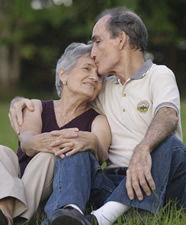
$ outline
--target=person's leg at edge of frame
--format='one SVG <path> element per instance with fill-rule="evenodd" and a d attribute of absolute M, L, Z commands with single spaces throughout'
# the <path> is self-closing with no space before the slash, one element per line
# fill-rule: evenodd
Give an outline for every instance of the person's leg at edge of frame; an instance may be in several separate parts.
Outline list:
<path fill-rule="evenodd" d="M 181 206 L 186 213 L 186 147 L 182 142 L 175 138 L 174 144 L 173 155 L 171 164 L 171 168 L 169 177 L 169 181 L 167 186 L 166 197 L 166 201 L 165 203 L 170 200 L 173 201 L 173 204 L 177 203 L 178 210 Z"/>
<path fill-rule="evenodd" d="M 40 152 L 34 156 L 27 166 L 24 172 L 22 179 L 25 189 L 25 195 L 27 200 L 28 208 L 25 208 L 23 204 L 19 201 L 15 201 L 15 205 L 14 216 L 15 220 L 17 223 L 21 223 L 23 221 L 30 221 L 34 214 L 36 213 L 39 206 L 40 202 L 47 199 L 50 195 L 52 191 L 52 185 L 56 156 L 50 153 L 48 153 Z"/>
<path fill-rule="evenodd" d="M 21 179 L 19 177 L 20 170 L 17 155 L 11 149 L 5 146 L 0 145 L 0 176 L 2 181 L 3 181 L 0 186 L 0 224 L 4 225 L 9 224 L 7 225 L 13 224 L 13 216 L 15 199 L 19 199 L 24 205 L 26 208 L 26 200 L 24 194 L 24 186 Z"/>

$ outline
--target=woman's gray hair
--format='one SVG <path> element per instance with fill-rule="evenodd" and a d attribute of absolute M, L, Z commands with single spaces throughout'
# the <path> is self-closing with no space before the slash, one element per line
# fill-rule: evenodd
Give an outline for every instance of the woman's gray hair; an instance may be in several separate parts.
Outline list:
<path fill-rule="evenodd" d="M 123 31 L 128 35 L 131 47 L 135 49 L 139 49 L 143 52 L 145 51 L 147 47 L 148 37 L 148 33 L 145 25 L 139 16 L 132 11 L 124 7 L 120 7 L 118 8 L 108 9 L 104 11 L 99 15 L 98 20 L 103 17 L 107 15 L 108 15 L 112 16 L 108 19 L 107 25 L 106 23 L 107 28 L 110 33 L 112 38 L 114 38 L 118 36 L 121 31 Z"/>
<path fill-rule="evenodd" d="M 56 87 L 59 97 L 61 97 L 61 93 L 62 91 L 63 85 L 59 77 L 59 72 L 63 67 L 64 73 L 69 72 L 76 63 L 78 58 L 84 56 L 91 56 L 92 44 L 90 41 L 88 44 L 81 43 L 77 43 L 73 42 L 75 43 L 71 43 L 65 50 L 63 54 L 59 59 L 56 66 Z"/>

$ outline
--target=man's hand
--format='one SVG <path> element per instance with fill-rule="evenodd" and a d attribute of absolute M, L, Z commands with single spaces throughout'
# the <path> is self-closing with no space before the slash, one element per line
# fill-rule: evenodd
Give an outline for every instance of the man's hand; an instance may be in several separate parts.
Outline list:
<path fill-rule="evenodd" d="M 139 200 L 143 200 L 142 188 L 147 196 L 151 195 L 151 191 L 150 188 L 155 191 L 155 184 L 151 174 L 152 161 L 151 154 L 150 154 L 156 147 L 161 142 L 167 137 L 175 131 L 178 122 L 178 118 L 176 110 L 172 108 L 166 107 L 161 107 L 156 113 L 142 141 L 137 145 L 135 149 L 127 171 L 127 179 L 126 186 L 129 198 L 132 200 L 134 199 L 134 191 Z"/>
<path fill-rule="evenodd" d="M 128 195 L 131 200 L 135 199 L 134 198 L 135 193 L 138 199 L 139 200 L 143 200 L 143 196 L 142 189 L 148 197 L 152 194 L 150 188 L 155 191 L 155 184 L 151 174 L 152 161 L 150 152 L 145 150 L 145 151 L 140 149 L 140 146 L 137 146 L 135 150 L 129 165 L 127 172 L 127 177 L 126 186 Z"/>
<path fill-rule="evenodd" d="M 27 107 L 29 111 L 34 111 L 34 105 L 33 105 L 31 100 L 25 98 L 19 97 L 15 97 L 11 102 L 9 110 L 9 114 L 8 114 L 10 122 L 12 127 L 18 136 L 20 134 L 20 130 L 19 128 L 23 123 L 23 112 L 22 114 L 23 109 Z"/>

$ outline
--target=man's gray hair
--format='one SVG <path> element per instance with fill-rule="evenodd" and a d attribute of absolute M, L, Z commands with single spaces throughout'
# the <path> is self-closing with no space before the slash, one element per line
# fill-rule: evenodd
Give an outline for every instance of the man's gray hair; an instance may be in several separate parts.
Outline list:
<path fill-rule="evenodd" d="M 121 31 L 124 31 L 129 38 L 130 44 L 131 47 L 135 49 L 139 49 L 143 52 L 145 51 L 147 47 L 148 37 L 148 33 L 145 25 L 139 16 L 131 10 L 128 9 L 124 7 L 118 7 L 120 8 L 116 8 L 108 9 L 104 11 L 99 15 L 98 19 L 99 19 L 107 15 L 111 16 L 106 24 L 107 28 L 111 35 L 111 38 L 114 38 L 118 36 Z"/>
<path fill-rule="evenodd" d="M 63 54 L 59 59 L 56 66 L 56 87 L 59 97 L 61 97 L 61 93 L 62 91 L 63 85 L 60 79 L 59 78 L 59 70 L 62 69 L 63 69 L 65 73 L 70 71 L 72 68 L 76 63 L 78 58 L 84 56 L 90 56 L 91 54 L 92 47 L 92 43 L 85 44 L 83 43 L 77 43 L 73 42 L 75 43 L 71 43 L 65 50 Z"/>

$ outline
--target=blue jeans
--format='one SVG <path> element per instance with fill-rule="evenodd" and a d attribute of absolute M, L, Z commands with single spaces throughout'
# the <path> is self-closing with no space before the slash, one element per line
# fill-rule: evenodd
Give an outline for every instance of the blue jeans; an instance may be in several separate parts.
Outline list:
<path fill-rule="evenodd" d="M 84 213 L 87 203 L 89 202 L 93 203 L 97 208 L 109 201 L 116 201 L 132 207 L 139 208 L 155 213 L 159 212 L 165 202 L 165 198 L 175 199 L 179 199 L 182 205 L 186 208 L 186 148 L 183 143 L 173 136 L 168 138 L 152 152 L 152 175 L 156 185 L 156 192 L 151 194 L 151 196 L 144 196 L 144 200 L 140 201 L 135 197 L 135 200 L 130 200 L 127 194 L 125 185 L 126 181 L 126 176 L 124 175 L 106 174 L 101 168 L 94 156 L 90 151 L 78 153 L 70 157 L 66 157 L 62 159 L 58 157 L 55 166 L 53 186 L 53 191 L 45 207 L 45 211 L 48 218 L 56 210 L 68 204 L 76 204 Z M 48 224 L 46 219 L 44 224 Z M 127 168 L 123 168 L 125 171 Z"/>

